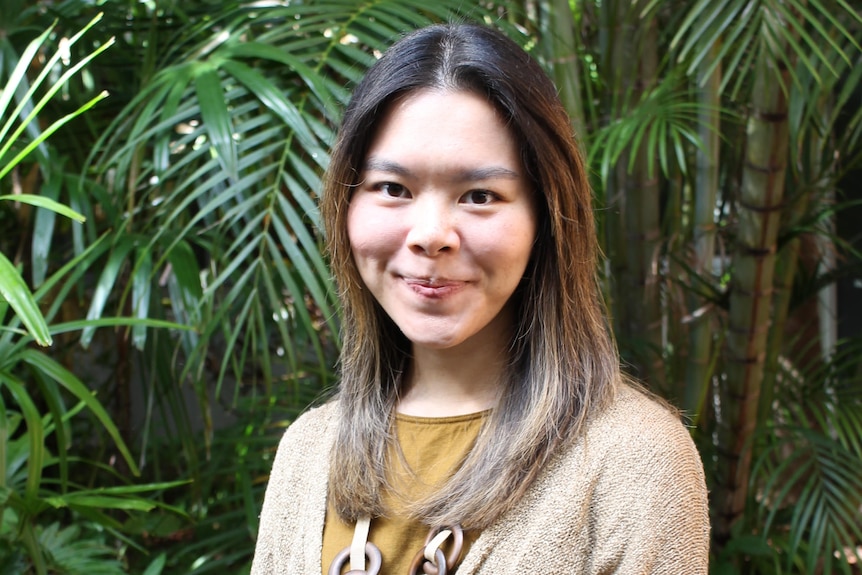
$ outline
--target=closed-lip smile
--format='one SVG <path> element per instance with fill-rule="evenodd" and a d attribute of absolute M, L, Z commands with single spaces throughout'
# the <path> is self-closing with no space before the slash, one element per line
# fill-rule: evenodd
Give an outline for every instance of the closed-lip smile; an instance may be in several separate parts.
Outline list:
<path fill-rule="evenodd" d="M 444 278 L 428 277 L 412 277 L 402 276 L 404 281 L 413 291 L 422 296 L 434 298 L 441 298 L 456 292 L 465 286 L 467 282 Z"/>

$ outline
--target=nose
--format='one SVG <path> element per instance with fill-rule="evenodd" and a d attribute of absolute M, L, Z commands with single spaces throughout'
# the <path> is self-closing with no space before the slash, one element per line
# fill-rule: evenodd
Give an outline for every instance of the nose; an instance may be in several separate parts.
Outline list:
<path fill-rule="evenodd" d="M 457 250 L 460 245 L 460 237 L 457 230 L 456 220 L 457 216 L 448 206 L 443 205 L 439 202 L 417 202 L 412 215 L 410 228 L 407 238 L 407 243 L 412 251 L 432 256 Z"/>

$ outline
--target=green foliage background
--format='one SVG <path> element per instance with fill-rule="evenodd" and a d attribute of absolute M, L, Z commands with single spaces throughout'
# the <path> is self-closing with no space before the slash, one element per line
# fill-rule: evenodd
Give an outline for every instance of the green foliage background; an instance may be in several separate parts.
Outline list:
<path fill-rule="evenodd" d="M 339 311 L 320 245 L 315 199 L 342 108 L 367 66 L 403 32 L 436 21 L 476 21 L 501 28 L 540 60 L 554 77 L 591 164 L 605 264 L 602 277 L 614 328 L 629 369 L 687 412 L 709 476 L 714 538 L 712 569 L 717 573 L 852 573 L 862 546 L 862 340 L 832 341 L 819 325 L 818 293 L 860 270 L 859 238 L 835 235 L 834 217 L 854 206 L 841 187 L 861 160 L 862 15 L 843 0 L 600 1 L 422 2 L 409 0 L 337 1 L 5 0 L 0 16 L 0 462 L 0 573 L 241 573 L 248 570 L 267 473 L 280 433 L 296 415 L 335 385 Z"/>

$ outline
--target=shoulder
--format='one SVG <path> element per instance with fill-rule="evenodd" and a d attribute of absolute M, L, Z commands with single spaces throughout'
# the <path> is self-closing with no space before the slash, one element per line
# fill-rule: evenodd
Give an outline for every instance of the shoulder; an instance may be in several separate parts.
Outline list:
<path fill-rule="evenodd" d="M 689 432 L 676 411 L 650 396 L 646 392 L 627 384 L 619 384 L 613 403 L 587 423 L 582 445 L 582 456 L 601 486 L 624 498 L 635 499 L 638 505 L 647 505 L 658 500 L 681 499 L 696 502 L 706 501 L 706 490 L 702 461 Z"/>
<path fill-rule="evenodd" d="M 677 455 L 700 467 L 700 459 L 688 429 L 684 425 L 681 417 L 676 410 L 650 395 L 644 390 L 626 383 L 621 383 L 617 387 L 614 399 L 604 410 L 589 420 L 585 432 L 586 449 L 606 451 L 605 455 L 623 460 L 642 461 L 643 455 Z"/>
<path fill-rule="evenodd" d="M 279 443 L 275 464 L 277 466 L 285 460 L 315 454 L 315 456 L 325 449 L 328 454 L 331 444 L 331 439 L 334 435 L 338 408 L 335 402 L 331 401 L 320 406 L 309 408 L 287 427 Z"/>
<path fill-rule="evenodd" d="M 335 426 L 337 407 L 331 403 L 309 409 L 288 425 L 281 438 L 273 461 L 269 484 L 290 483 L 295 476 L 308 474 L 311 469 L 320 470 L 320 461 L 328 461 L 335 434 Z"/>
<path fill-rule="evenodd" d="M 332 426 L 337 419 L 338 407 L 337 402 L 330 401 L 318 406 L 310 407 L 295 419 L 287 428 L 285 435 L 287 437 L 313 435 L 316 433 L 326 433 Z"/>
<path fill-rule="evenodd" d="M 575 476 L 586 482 L 599 503 L 616 504 L 626 501 L 636 507 L 660 505 L 659 501 L 677 499 L 705 509 L 706 487 L 702 461 L 689 432 L 676 411 L 637 387 L 621 382 L 616 387 L 613 399 L 606 407 L 589 418 L 579 438 L 561 452 L 550 476 L 560 489 L 565 490 L 576 485 L 568 478 Z"/>
<path fill-rule="evenodd" d="M 262 574 L 310 572 L 306 566 L 320 560 L 317 543 L 304 544 L 304 534 L 322 530 L 325 513 L 328 471 L 338 407 L 331 402 L 318 407 L 309 409 L 289 425 L 282 436 L 277 450 L 266 490 L 258 531 L 258 535 L 251 574 Z"/>
<path fill-rule="evenodd" d="M 481 571 L 491 573 L 509 572 L 513 564 L 528 570 L 531 565 L 542 564 L 548 573 L 648 573 L 652 575 L 706 575 L 708 570 L 709 528 L 707 493 L 701 460 L 688 431 L 674 411 L 646 393 L 626 384 L 618 384 L 612 400 L 604 409 L 589 418 L 580 436 L 565 447 L 545 467 L 542 474 L 510 513 L 477 541 L 475 556 L 481 556 L 485 562 Z"/>
<path fill-rule="evenodd" d="M 599 540 L 616 543 L 597 553 L 600 563 L 621 565 L 636 560 L 643 564 L 653 564 L 655 573 L 677 572 L 684 563 L 686 572 L 705 573 L 709 544 L 708 497 L 702 461 L 689 432 L 674 409 L 651 397 L 645 392 L 627 384 L 620 384 L 613 402 L 589 423 L 583 439 L 580 463 L 588 468 L 594 490 L 591 506 L 591 522 Z"/>

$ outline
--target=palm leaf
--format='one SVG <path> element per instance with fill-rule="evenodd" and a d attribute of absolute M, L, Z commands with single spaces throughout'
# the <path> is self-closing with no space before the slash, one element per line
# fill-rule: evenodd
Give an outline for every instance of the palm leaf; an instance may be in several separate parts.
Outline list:
<path fill-rule="evenodd" d="M 26 283 L 20 273 L 4 254 L 0 252 L 0 297 L 10 305 L 24 324 L 28 331 L 41 346 L 49 346 L 53 343 L 47 324 Z"/>
<path fill-rule="evenodd" d="M 791 69 L 799 62 L 820 80 L 820 76 L 816 71 L 818 64 L 823 64 L 831 75 L 836 76 L 837 72 L 830 61 L 830 55 L 835 54 L 849 63 L 851 59 L 847 50 L 838 40 L 847 40 L 856 52 L 861 50 L 855 33 L 844 24 L 848 18 L 854 26 L 862 23 L 862 19 L 842 0 L 807 2 L 799 1 L 759 0 L 753 3 L 746 0 L 723 0 L 719 2 L 700 0 L 691 8 L 671 42 L 671 48 L 679 48 L 677 62 L 688 62 L 688 73 L 692 76 L 703 61 L 711 61 L 714 67 L 723 61 L 727 70 L 736 70 L 736 74 L 727 76 L 722 88 L 734 81 L 733 93 L 737 93 L 751 69 L 741 62 L 752 62 L 754 53 L 765 50 L 773 62 L 789 64 Z M 709 50 L 716 42 L 721 44 L 720 59 L 710 59 Z M 778 48 L 786 43 L 790 48 L 790 54 Z M 794 81 L 799 79 L 793 72 Z M 839 18 L 836 14 L 848 17 Z"/>
<path fill-rule="evenodd" d="M 780 398 L 779 424 L 763 430 L 769 442 L 756 464 L 753 472 L 764 480 L 761 512 L 765 518 L 764 530 L 765 536 L 787 527 L 786 559 L 803 563 L 807 572 L 813 572 L 816 564 L 825 557 L 854 550 L 862 539 L 860 508 L 862 504 L 862 406 L 862 382 L 855 373 L 862 341 L 850 341 L 840 346 L 830 361 L 790 374 L 780 380 L 786 383 L 774 397 Z M 852 555 L 836 563 L 846 566 Z M 822 566 L 824 573 L 830 573 L 831 564 Z"/>
<path fill-rule="evenodd" d="M 719 113 L 726 121 L 735 117 L 729 110 L 722 108 L 710 108 L 693 101 L 688 90 L 680 87 L 680 79 L 669 75 L 652 91 L 648 92 L 638 106 L 633 106 L 628 113 L 597 132 L 590 144 L 588 158 L 591 164 L 596 166 L 602 181 L 607 181 L 613 167 L 617 165 L 626 150 L 636 148 L 643 143 L 647 144 L 648 163 L 650 167 L 648 177 L 656 177 L 652 167 L 657 157 L 663 175 L 669 176 L 674 168 L 679 169 L 683 174 L 687 173 L 687 146 L 700 149 L 703 145 L 698 132 L 698 127 L 714 131 L 715 126 L 705 122 L 699 114 L 706 112 Z M 630 174 L 634 167 L 635 156 L 631 155 L 625 167 Z"/>

